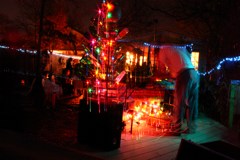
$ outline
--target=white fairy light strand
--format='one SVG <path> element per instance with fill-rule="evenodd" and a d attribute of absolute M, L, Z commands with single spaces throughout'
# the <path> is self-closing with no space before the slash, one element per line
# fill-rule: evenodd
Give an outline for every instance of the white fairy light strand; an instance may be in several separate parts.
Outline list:
<path fill-rule="evenodd" d="M 146 42 L 142 43 L 146 46 L 149 46 L 153 48 L 161 48 L 159 49 L 168 47 L 183 48 L 190 47 L 192 49 L 193 44 L 179 45 L 170 45 L 172 44 L 166 45 L 168 44 L 162 45 L 151 44 L 149 43 Z"/>
<path fill-rule="evenodd" d="M 216 70 L 220 70 L 222 68 L 222 64 L 226 62 L 236 62 L 240 61 L 240 56 L 235 56 L 237 57 L 229 57 L 225 58 L 218 63 L 218 65 L 207 72 L 203 73 L 198 72 L 199 74 L 203 76 L 208 75 L 209 75 Z"/>

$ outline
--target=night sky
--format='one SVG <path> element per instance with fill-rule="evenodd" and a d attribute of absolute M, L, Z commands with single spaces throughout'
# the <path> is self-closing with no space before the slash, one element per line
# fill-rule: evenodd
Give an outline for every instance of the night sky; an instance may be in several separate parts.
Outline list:
<path fill-rule="evenodd" d="M 82 16 L 78 18 L 82 20 L 81 21 L 85 22 L 86 26 L 84 26 L 84 29 L 87 30 L 89 25 L 90 19 L 92 16 L 96 15 L 97 7 L 97 3 L 100 1 L 98 0 L 82 0 L 78 2 L 81 3 L 81 9 L 79 9 L 79 12 Z M 0 14 L 7 15 L 7 17 L 13 20 L 19 15 L 19 11 L 17 1 L 19 0 L 1 0 L 0 5 Z"/>
<path fill-rule="evenodd" d="M 80 27 L 82 32 L 88 32 L 88 29 L 90 25 L 91 18 L 96 16 L 97 14 L 98 5 L 101 0 L 83 0 L 79 1 L 76 1 L 80 3 L 78 13 L 80 14 L 75 18 L 79 20 L 79 25 Z M 135 26 L 129 28 L 130 32 L 128 35 L 129 38 L 132 39 L 142 40 L 143 39 L 153 40 L 154 30 L 151 26 L 146 26 L 146 22 L 147 24 L 146 20 L 144 25 L 142 22 L 138 24 L 138 29 L 140 24 L 142 26 L 138 32 Z M 15 19 L 18 14 L 20 16 L 17 1 L 19 0 L 2 0 L 0 4 L 0 14 L 3 14 L 8 16 L 11 20 Z M 159 19 L 159 22 L 157 28 L 157 32 L 167 31 L 171 31 L 168 34 L 173 31 L 176 32 L 177 28 L 175 22 L 175 21 L 170 20 L 165 16 L 158 15 L 154 15 L 154 17 L 150 17 L 147 21 L 152 21 L 152 19 Z M 121 2 L 128 6 L 128 1 L 124 1 L 126 2 Z"/>
<path fill-rule="evenodd" d="M 18 13 L 18 8 L 16 4 L 16 1 L 18 0 L 2 0 L 1 2 L 0 9 L 0 13 L 3 14 L 7 15 L 9 18 L 14 19 Z"/>

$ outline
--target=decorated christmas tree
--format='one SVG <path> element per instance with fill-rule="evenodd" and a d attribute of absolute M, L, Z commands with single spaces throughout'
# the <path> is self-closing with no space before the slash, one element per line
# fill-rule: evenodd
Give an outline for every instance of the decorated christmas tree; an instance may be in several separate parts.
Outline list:
<path fill-rule="evenodd" d="M 116 88 L 118 84 L 125 74 L 124 65 L 125 64 L 121 62 L 124 56 L 120 53 L 118 48 L 117 41 L 128 33 L 128 29 L 124 28 L 120 32 L 118 26 L 118 22 L 121 16 L 121 11 L 118 3 L 114 2 L 103 1 L 99 6 L 97 15 L 91 20 L 91 24 L 89 28 L 90 32 L 90 45 L 85 48 L 85 55 L 82 60 L 87 65 L 85 74 L 89 77 L 86 80 L 86 84 L 88 88 L 87 98 L 96 96 L 100 100 L 102 96 L 107 102 L 109 97 L 109 88 Z"/>
<path fill-rule="evenodd" d="M 119 32 L 117 27 L 117 23 L 120 17 L 119 14 L 120 13 L 117 4 L 112 3 L 103 1 L 98 10 L 98 14 L 96 18 L 92 20 L 91 33 L 91 41 L 90 48 L 86 50 L 86 57 L 90 60 L 94 67 L 93 71 L 95 71 L 94 75 L 86 80 L 87 90 L 85 97 L 80 102 L 79 114 L 78 139 L 78 143 L 84 143 L 99 147 L 105 150 L 110 150 L 115 149 L 120 147 L 121 137 L 121 133 L 123 129 L 124 124 L 122 120 L 123 108 L 123 103 L 114 102 L 109 91 L 116 87 L 120 80 L 124 75 L 124 70 L 119 75 L 119 71 L 116 66 L 118 65 L 117 59 L 120 57 L 117 51 L 116 46 L 117 40 L 124 34 Z"/>

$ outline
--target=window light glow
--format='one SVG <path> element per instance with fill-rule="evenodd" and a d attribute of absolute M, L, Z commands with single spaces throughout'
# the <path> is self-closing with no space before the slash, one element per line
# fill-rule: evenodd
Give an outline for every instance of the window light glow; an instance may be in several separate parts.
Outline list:
<path fill-rule="evenodd" d="M 192 52 L 191 56 L 191 60 L 193 64 L 195 69 L 198 70 L 199 64 L 199 52 Z"/>

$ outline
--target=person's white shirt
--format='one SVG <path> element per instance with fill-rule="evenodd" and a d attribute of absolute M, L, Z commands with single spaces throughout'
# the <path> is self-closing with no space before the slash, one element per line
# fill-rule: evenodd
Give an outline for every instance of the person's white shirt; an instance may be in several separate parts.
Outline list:
<path fill-rule="evenodd" d="M 194 68 L 194 67 L 191 61 L 191 56 L 190 54 L 185 47 L 180 47 L 164 46 L 166 47 L 162 47 L 159 52 L 158 59 L 161 62 L 159 63 L 164 63 L 168 68 L 172 77 L 174 78 L 178 77 L 177 76 L 182 70 L 190 68 Z"/>

